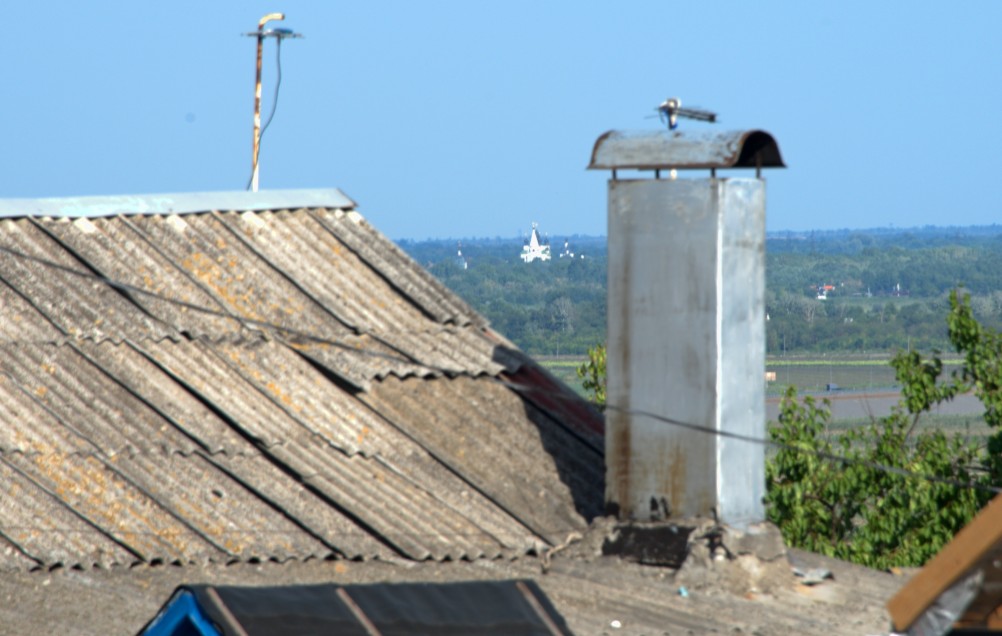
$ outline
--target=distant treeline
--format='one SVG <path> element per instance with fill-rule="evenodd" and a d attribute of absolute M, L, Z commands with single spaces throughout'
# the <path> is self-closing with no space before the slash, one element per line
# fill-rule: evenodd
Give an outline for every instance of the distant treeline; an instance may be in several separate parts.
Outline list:
<path fill-rule="evenodd" d="M 537 355 L 583 355 L 589 347 L 605 341 L 606 305 L 606 242 L 604 237 L 586 237 L 574 236 L 567 239 L 575 258 L 559 257 L 566 239 L 554 240 L 551 247 L 552 261 L 525 263 L 520 259 L 523 242 L 517 238 L 471 239 L 412 242 L 400 241 L 401 247 L 445 284 L 490 320 L 492 327 L 529 353 Z"/>
<path fill-rule="evenodd" d="M 1002 326 L 1002 225 L 977 227 L 773 232 L 767 236 L 767 350 L 768 354 L 890 352 L 899 348 L 946 349 L 947 293 L 959 284 L 966 288 L 978 318 L 990 326 Z M 523 263 L 519 258 L 523 240 L 515 238 L 409 241 L 399 242 L 408 253 L 490 320 L 493 327 L 530 353 L 583 355 L 588 347 L 605 340 L 607 247 L 605 237 L 572 236 L 567 239 L 575 258 L 559 258 L 565 239 L 553 240 L 551 262 Z"/>

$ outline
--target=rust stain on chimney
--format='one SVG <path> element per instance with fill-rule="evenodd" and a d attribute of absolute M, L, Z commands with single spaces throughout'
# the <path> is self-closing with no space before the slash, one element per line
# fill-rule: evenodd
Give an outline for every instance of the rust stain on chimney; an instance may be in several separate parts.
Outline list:
<path fill-rule="evenodd" d="M 631 434 L 629 417 L 621 413 L 614 413 L 612 426 L 607 427 L 607 434 L 612 436 L 611 443 L 613 451 L 606 460 L 612 464 L 612 473 L 616 477 L 606 486 L 614 493 L 612 497 L 607 497 L 607 512 L 617 516 L 628 515 L 631 478 L 630 474 L 631 462 Z"/>
<path fill-rule="evenodd" d="M 667 492 L 670 509 L 669 514 L 676 513 L 685 509 L 685 501 L 687 476 L 686 463 L 686 456 L 677 443 L 669 446 L 663 460 L 662 467 L 667 473 L 662 491 Z"/>

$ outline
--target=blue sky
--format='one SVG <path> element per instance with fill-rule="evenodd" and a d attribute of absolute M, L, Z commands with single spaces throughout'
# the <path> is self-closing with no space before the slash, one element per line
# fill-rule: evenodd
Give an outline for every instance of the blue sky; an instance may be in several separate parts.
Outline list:
<path fill-rule="evenodd" d="M 281 102 L 261 149 L 261 189 L 337 187 L 357 201 L 361 212 L 391 238 L 514 236 L 536 221 L 552 236 L 605 233 L 606 173 L 585 171 L 593 143 L 605 130 L 654 128 L 653 107 L 670 95 L 720 113 L 719 129 L 763 128 L 776 136 L 789 169 L 768 172 L 768 230 L 785 230 L 990 224 L 1002 220 L 995 188 L 1000 170 L 1002 79 L 1002 2 L 653 2 L 354 2 L 219 0 L 211 2 L 27 2 L 5 7 L 3 119 L 5 126 L 0 164 L 0 198 L 239 190 L 246 187 L 250 169 L 255 41 L 239 34 L 254 30 L 261 14 L 284 10 L 287 25 L 307 37 L 283 44 Z M 275 73 L 274 42 L 265 51 L 264 111 L 269 110 Z"/>

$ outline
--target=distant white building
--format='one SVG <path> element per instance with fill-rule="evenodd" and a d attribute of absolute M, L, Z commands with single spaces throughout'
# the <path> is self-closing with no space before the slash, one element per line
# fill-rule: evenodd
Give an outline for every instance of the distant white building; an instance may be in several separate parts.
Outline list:
<path fill-rule="evenodd" d="M 573 259 L 576 255 L 571 249 L 569 243 L 569 239 L 565 239 L 563 250 L 559 255 L 559 258 L 563 259 L 564 258 Z M 584 259 L 585 257 L 582 253 L 577 257 Z"/>
<path fill-rule="evenodd" d="M 523 247 L 521 257 L 524 262 L 529 263 L 538 260 L 547 261 L 551 260 L 551 253 L 548 241 L 542 241 L 539 236 L 538 229 L 538 224 L 534 222 L 532 225 L 532 230 L 530 238 Z"/>

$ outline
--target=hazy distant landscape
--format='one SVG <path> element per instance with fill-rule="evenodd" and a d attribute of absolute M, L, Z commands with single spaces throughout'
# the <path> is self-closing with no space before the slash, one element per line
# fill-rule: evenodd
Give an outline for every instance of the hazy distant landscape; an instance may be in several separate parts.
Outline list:
<path fill-rule="evenodd" d="M 804 390 L 822 391 L 831 383 L 845 390 L 873 390 L 894 388 L 893 372 L 885 363 L 896 349 L 948 350 L 945 321 L 948 292 L 961 284 L 970 295 L 977 319 L 997 329 L 1002 323 L 1002 225 L 988 226 L 786 232 L 772 232 L 767 235 L 767 275 L 766 292 L 768 369 L 777 373 L 769 393 L 778 394 L 790 383 Z M 552 261 L 525 263 L 520 260 L 523 238 L 471 238 L 425 241 L 399 241 L 402 248 L 491 321 L 492 326 L 527 352 L 542 359 L 563 379 L 576 384 L 574 369 L 591 346 L 605 341 L 607 248 L 605 237 L 551 236 Z M 565 242 L 575 256 L 560 258 Z"/>
<path fill-rule="evenodd" d="M 961 284 L 970 293 L 977 318 L 992 326 L 1002 322 L 1002 225 L 972 227 L 854 230 L 770 233 L 767 238 L 767 353 L 773 356 L 808 354 L 841 355 L 882 354 L 909 347 L 922 350 L 946 347 L 944 319 L 948 292 Z M 519 259 L 522 238 L 472 238 L 426 241 L 400 241 L 401 247 L 490 320 L 493 326 L 532 355 L 583 355 L 588 347 L 605 340 L 605 317 L 607 253 L 605 237 L 551 237 L 553 260 L 525 264 Z M 557 258 L 566 241 L 576 258 Z"/>

